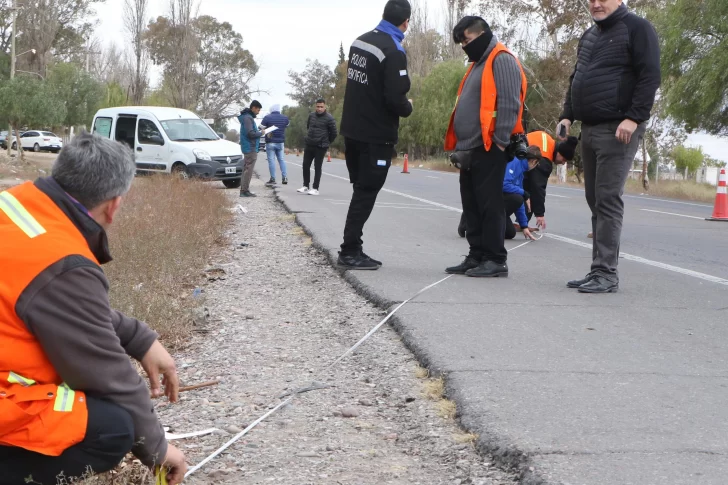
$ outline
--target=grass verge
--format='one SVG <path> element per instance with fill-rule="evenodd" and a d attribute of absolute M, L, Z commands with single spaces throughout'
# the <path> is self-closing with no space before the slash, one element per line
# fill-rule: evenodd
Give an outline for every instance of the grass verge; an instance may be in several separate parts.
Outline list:
<path fill-rule="evenodd" d="M 212 254 L 224 241 L 224 231 L 232 216 L 224 191 L 213 185 L 166 176 L 137 178 L 129 194 L 124 198 L 120 212 L 109 232 L 110 249 L 114 260 L 104 267 L 110 282 L 110 298 L 112 307 L 147 323 L 158 333 L 166 346 L 175 347 L 186 343 L 192 327 L 192 311 L 201 305 L 201 301 L 192 295 Z"/>
<path fill-rule="evenodd" d="M 629 193 L 643 194 L 658 197 L 709 203 L 713 203 L 716 195 L 716 187 L 708 184 L 700 184 L 693 181 L 671 181 L 667 180 L 656 183 L 650 181 L 649 192 L 643 189 L 641 181 L 629 179 L 627 183 L 625 191 Z"/>

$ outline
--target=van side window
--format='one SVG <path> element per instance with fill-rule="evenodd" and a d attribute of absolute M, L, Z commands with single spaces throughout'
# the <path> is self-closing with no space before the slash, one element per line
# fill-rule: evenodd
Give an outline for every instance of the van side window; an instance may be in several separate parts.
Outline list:
<path fill-rule="evenodd" d="M 138 126 L 138 140 L 140 144 L 155 145 L 163 145 L 164 141 L 160 131 L 153 121 L 145 119 L 139 119 Z"/>
<path fill-rule="evenodd" d="M 100 118 L 102 117 L 96 119 L 93 129 L 93 133 L 96 133 L 103 137 L 110 138 L 111 134 L 112 118 Z"/>

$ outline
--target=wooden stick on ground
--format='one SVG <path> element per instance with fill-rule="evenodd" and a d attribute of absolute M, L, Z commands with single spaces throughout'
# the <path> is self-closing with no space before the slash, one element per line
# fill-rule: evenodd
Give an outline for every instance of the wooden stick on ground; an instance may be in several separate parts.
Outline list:
<path fill-rule="evenodd" d="M 179 388 L 179 392 L 184 392 L 202 388 L 213 386 L 219 384 L 220 381 L 216 380 L 215 380 L 194 385 L 182 387 Z"/>

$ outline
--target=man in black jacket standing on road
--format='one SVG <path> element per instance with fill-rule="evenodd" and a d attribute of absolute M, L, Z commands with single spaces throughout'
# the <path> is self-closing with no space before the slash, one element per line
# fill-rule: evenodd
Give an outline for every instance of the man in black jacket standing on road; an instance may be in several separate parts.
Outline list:
<path fill-rule="evenodd" d="M 595 23 L 582 37 L 578 46 L 577 63 L 571 78 L 557 132 L 562 134 L 562 125 L 567 135 L 573 121 L 582 121 L 581 145 L 586 198 L 592 213 L 593 259 L 590 272 L 585 278 L 568 282 L 567 286 L 583 293 L 609 293 L 618 291 L 619 280 L 617 271 L 624 207 L 622 196 L 625 184 L 652 108 L 661 79 L 659 42 L 653 26 L 646 20 L 628 11 L 622 0 L 589 0 L 590 11 Z"/>
<path fill-rule="evenodd" d="M 337 133 L 336 122 L 333 116 L 327 112 L 325 100 L 319 98 L 316 102 L 316 107 L 315 112 L 310 113 L 307 123 L 307 135 L 305 139 L 306 146 L 304 151 L 303 164 L 303 176 L 304 182 L 302 187 L 297 192 L 312 195 L 319 195 L 319 187 L 322 171 L 323 160 L 331 143 L 335 140 Z M 312 160 L 314 163 L 315 175 L 312 189 L 310 189 L 310 171 Z"/>
<path fill-rule="evenodd" d="M 375 29 L 360 36 L 352 45 L 349 54 L 346 91 L 342 118 L 341 131 L 345 138 L 345 157 L 353 192 L 344 229 L 344 239 L 338 261 L 340 267 L 357 270 L 377 270 L 382 263 L 367 256 L 362 249 L 363 228 L 373 209 L 378 193 L 384 185 L 398 138 L 399 118 L 409 116 L 413 110 L 411 102 L 406 96 L 410 88 L 410 81 L 407 70 L 407 58 L 401 43 L 408 27 L 411 7 L 407 0 L 389 0 L 385 6 L 382 21 Z"/>

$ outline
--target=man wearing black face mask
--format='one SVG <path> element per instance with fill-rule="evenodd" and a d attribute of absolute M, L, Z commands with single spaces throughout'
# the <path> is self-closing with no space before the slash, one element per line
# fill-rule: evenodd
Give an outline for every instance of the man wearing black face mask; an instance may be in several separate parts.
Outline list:
<path fill-rule="evenodd" d="M 455 151 L 455 157 L 464 161 L 460 174 L 460 191 L 467 229 L 467 239 L 470 247 L 469 254 L 461 264 L 445 269 L 449 274 L 463 274 L 473 277 L 495 277 L 508 275 L 507 254 L 504 244 L 506 218 L 502 189 L 506 166 L 510 159 L 506 152 L 512 136 L 523 132 L 522 116 L 527 86 L 526 78 L 518 60 L 494 35 L 485 20 L 479 17 L 468 16 L 462 19 L 453 30 L 453 40 L 462 45 L 472 64 L 461 83 L 457 101 L 445 139 L 445 151 Z"/>

